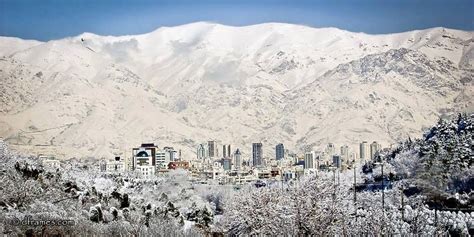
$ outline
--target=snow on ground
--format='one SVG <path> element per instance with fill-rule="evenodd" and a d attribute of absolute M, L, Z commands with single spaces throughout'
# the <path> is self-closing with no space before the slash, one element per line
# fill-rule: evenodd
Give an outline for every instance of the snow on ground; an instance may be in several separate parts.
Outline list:
<path fill-rule="evenodd" d="M 334 28 L 314 28 L 289 24 L 271 23 L 241 27 L 235 27 L 203 22 L 174 27 L 163 27 L 147 34 L 123 36 L 102 36 L 86 33 L 73 37 L 46 42 L 28 41 L 4 37 L 0 38 L 0 75 L 3 79 L 0 88 L 0 135 L 18 150 L 34 153 L 51 153 L 61 157 L 110 157 L 114 155 L 127 155 L 132 147 L 144 142 L 156 142 L 161 146 L 169 145 L 182 150 L 187 159 L 193 158 L 196 144 L 213 139 L 238 147 L 248 157 L 252 142 L 263 142 L 265 156 L 273 157 L 273 147 L 280 142 L 297 151 L 320 147 L 331 141 L 338 146 L 348 144 L 355 150 L 361 140 L 377 140 L 385 146 L 417 134 L 442 116 L 460 111 L 472 111 L 473 86 L 472 61 L 473 33 L 443 28 L 437 28 L 386 35 L 372 35 L 350 32 Z"/>

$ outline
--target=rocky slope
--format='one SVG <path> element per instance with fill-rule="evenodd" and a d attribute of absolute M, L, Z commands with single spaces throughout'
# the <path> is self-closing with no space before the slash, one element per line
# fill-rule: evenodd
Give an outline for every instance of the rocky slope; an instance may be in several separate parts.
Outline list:
<path fill-rule="evenodd" d="M 0 135 L 18 150 L 39 153 L 53 153 L 66 157 L 106 157 L 116 154 L 128 155 L 132 147 L 143 142 L 157 142 L 160 146 L 171 145 L 182 150 L 186 158 L 193 158 L 196 145 L 212 138 L 239 148 L 248 155 L 253 142 L 263 142 L 266 155 L 273 156 L 275 144 L 282 142 L 291 149 L 298 151 L 323 146 L 329 142 L 355 146 L 362 140 L 377 140 L 386 146 L 409 136 L 416 136 L 440 116 L 460 111 L 473 111 L 473 33 L 440 28 L 385 35 L 370 35 L 331 28 L 317 29 L 303 26 L 273 23 L 241 27 L 235 27 L 206 23 L 196 23 L 175 27 L 164 27 L 147 34 L 132 36 L 100 36 L 88 33 L 75 37 L 46 42 L 40 42 L 0 37 L 0 50 Z"/>

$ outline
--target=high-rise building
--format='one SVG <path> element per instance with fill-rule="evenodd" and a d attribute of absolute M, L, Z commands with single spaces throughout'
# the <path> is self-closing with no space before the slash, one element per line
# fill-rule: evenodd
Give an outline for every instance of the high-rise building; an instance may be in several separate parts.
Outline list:
<path fill-rule="evenodd" d="M 319 165 L 329 165 L 330 161 L 328 160 L 330 159 L 326 152 L 319 152 L 317 155 L 317 159 L 319 163 Z"/>
<path fill-rule="evenodd" d="M 335 147 L 333 143 L 328 143 L 328 144 L 326 148 L 326 154 L 330 157 L 332 157 L 335 153 L 336 148 Z"/>
<path fill-rule="evenodd" d="M 147 176 L 147 177 L 155 174 L 156 158 L 156 154 L 158 150 L 158 148 L 155 144 L 151 143 L 145 143 L 140 146 L 140 147 L 132 149 L 132 156 L 133 160 L 132 167 L 133 170 L 138 170 L 142 175 Z"/>
<path fill-rule="evenodd" d="M 374 161 L 375 157 L 381 149 L 381 145 L 379 144 L 375 141 L 370 145 L 370 157 L 372 161 L 373 159 Z"/>
<path fill-rule="evenodd" d="M 208 148 L 207 144 L 199 144 L 197 150 L 197 159 L 204 159 L 208 157 Z"/>
<path fill-rule="evenodd" d="M 317 151 L 319 152 L 314 151 L 313 155 L 314 157 L 314 167 L 315 169 L 319 169 L 321 164 L 321 152 Z"/>
<path fill-rule="evenodd" d="M 241 158 L 241 154 L 239 149 L 237 149 L 234 154 L 234 165 L 235 169 L 239 170 L 241 167 L 242 163 Z"/>
<path fill-rule="evenodd" d="M 230 158 L 232 153 L 231 150 L 231 145 L 229 144 L 225 145 L 227 144 L 223 144 L 222 147 L 222 157 L 225 158 Z"/>
<path fill-rule="evenodd" d="M 352 162 L 356 162 L 358 160 L 358 156 L 357 152 L 353 151 L 354 152 L 350 152 L 350 154 L 349 161 Z"/>
<path fill-rule="evenodd" d="M 281 144 L 276 145 L 275 149 L 276 155 L 276 160 L 280 160 L 284 158 L 285 156 L 285 150 L 284 145 L 280 143 Z"/>
<path fill-rule="evenodd" d="M 340 169 L 342 164 L 341 159 L 341 157 L 337 155 L 333 155 L 333 166 Z"/>
<path fill-rule="evenodd" d="M 316 156 L 315 152 L 306 152 L 304 156 L 304 169 L 315 169 L 316 167 L 316 161 L 315 163 Z"/>
<path fill-rule="evenodd" d="M 264 164 L 263 163 L 262 143 L 253 143 L 252 146 L 252 157 L 253 167 L 260 167 Z"/>
<path fill-rule="evenodd" d="M 208 141 L 208 154 L 210 158 L 213 158 L 217 156 L 216 147 L 217 149 L 216 145 L 216 141 Z"/>
<path fill-rule="evenodd" d="M 164 147 L 163 149 L 170 162 L 176 161 L 178 158 L 178 154 L 176 150 L 175 151 L 173 147 Z"/>
<path fill-rule="evenodd" d="M 342 146 L 341 145 L 341 150 L 340 152 L 341 158 L 344 162 L 348 162 L 349 158 L 350 158 L 349 155 L 349 147 L 346 145 Z"/>
<path fill-rule="evenodd" d="M 159 150 L 161 151 L 157 151 L 155 156 L 156 158 L 156 165 L 157 169 L 168 169 L 168 166 L 171 161 L 170 158 L 169 153 L 163 150 Z"/>
<path fill-rule="evenodd" d="M 129 157 L 125 157 L 124 160 L 125 165 L 125 169 L 129 171 L 132 170 L 133 170 L 133 160 L 134 160 L 133 156 L 127 156 Z"/>
<path fill-rule="evenodd" d="M 146 165 L 155 166 L 155 156 L 156 152 L 159 148 L 152 143 L 145 143 L 140 146 L 140 147 L 132 149 L 133 165 L 133 169 L 140 165 Z"/>
<path fill-rule="evenodd" d="M 363 162 L 367 161 L 370 157 L 369 158 L 370 153 L 369 146 L 367 142 L 368 141 L 362 141 L 364 142 L 360 143 L 360 156 L 359 156 L 361 161 Z"/>

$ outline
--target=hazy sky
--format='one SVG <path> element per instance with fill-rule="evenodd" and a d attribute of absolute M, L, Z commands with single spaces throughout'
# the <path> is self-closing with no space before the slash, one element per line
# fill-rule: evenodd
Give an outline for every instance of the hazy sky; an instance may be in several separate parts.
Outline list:
<path fill-rule="evenodd" d="M 371 33 L 387 33 L 434 27 L 439 26 L 467 30 L 474 30 L 474 0 L 398 0 L 329 0 L 325 1 L 315 0 L 219 0 L 172 0 L 168 1 L 154 0 L 128 0 L 0 0 L 0 35 L 42 40 L 56 39 L 88 32 L 104 35 L 113 35 L 136 34 L 150 32 L 161 26 L 174 26 L 199 21 L 208 21 L 231 25 L 247 25 L 268 22 L 280 22 L 300 24 L 316 27 L 335 27 L 351 31 Z"/>

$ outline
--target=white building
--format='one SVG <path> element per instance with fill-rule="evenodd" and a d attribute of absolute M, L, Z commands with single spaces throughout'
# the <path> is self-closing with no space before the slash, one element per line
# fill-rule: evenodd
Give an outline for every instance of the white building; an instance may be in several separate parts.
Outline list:
<path fill-rule="evenodd" d="M 349 160 L 352 162 L 356 162 L 359 158 L 357 153 L 355 152 L 350 152 Z"/>
<path fill-rule="evenodd" d="M 100 163 L 100 170 L 101 172 L 116 173 L 122 173 L 126 170 L 126 166 L 124 161 L 118 156 L 113 160 L 109 160 L 109 161 L 102 160 Z"/>
<path fill-rule="evenodd" d="M 283 180 L 286 181 L 293 180 L 297 178 L 297 174 L 292 170 L 285 170 L 282 175 L 283 176 Z"/>
<path fill-rule="evenodd" d="M 313 175 L 318 173 L 318 170 L 316 169 L 304 169 L 304 175 Z"/>
<path fill-rule="evenodd" d="M 135 170 L 141 174 L 144 178 L 150 178 L 154 176 L 155 174 L 155 166 L 143 165 L 139 166 L 137 166 Z"/>
<path fill-rule="evenodd" d="M 43 167 L 51 169 L 56 169 L 60 168 L 60 161 L 54 158 L 56 157 L 52 156 L 49 156 L 41 155 L 37 157 L 41 160 L 41 165 L 42 163 Z"/>
<path fill-rule="evenodd" d="M 331 157 L 336 154 L 336 149 L 334 144 L 332 143 L 328 143 L 327 147 L 326 148 L 326 154 L 330 157 Z"/>
<path fill-rule="evenodd" d="M 370 145 L 370 156 L 371 160 L 374 160 L 376 155 L 381 151 L 381 145 L 379 144 L 375 141 Z"/>
<path fill-rule="evenodd" d="M 343 146 L 341 146 L 341 150 L 340 154 L 343 161 L 346 163 L 350 160 L 350 153 L 349 146 L 345 145 Z"/>
<path fill-rule="evenodd" d="M 332 162 L 332 157 L 330 157 L 328 153 L 324 152 L 319 152 L 321 153 L 317 154 L 318 167 L 321 165 L 326 165 L 326 166 L 331 164 Z"/>
<path fill-rule="evenodd" d="M 254 176 L 256 175 L 251 174 L 247 171 L 237 171 L 229 173 L 229 177 L 230 181 L 234 184 L 244 184 L 253 182 L 257 180 L 258 179 Z"/>
<path fill-rule="evenodd" d="M 285 159 L 277 160 L 276 162 L 276 166 L 279 167 L 283 168 L 284 167 L 290 167 L 295 163 L 294 160 L 287 157 L 283 158 Z"/>
<path fill-rule="evenodd" d="M 282 173 L 282 177 L 283 181 L 287 181 L 296 179 L 303 175 L 304 175 L 304 167 L 300 166 L 294 166 L 290 168 L 283 169 Z"/>
<path fill-rule="evenodd" d="M 175 151 L 173 147 L 164 147 L 163 149 L 166 155 L 170 162 L 172 161 L 176 161 L 180 159 L 179 155 L 177 154 L 179 154 L 176 150 Z"/>
<path fill-rule="evenodd" d="M 225 176 L 225 171 L 221 163 L 216 161 L 213 165 L 210 171 L 212 172 L 212 176 L 211 176 L 213 180 L 216 180 L 223 179 L 224 174 Z"/>
<path fill-rule="evenodd" d="M 367 161 L 368 161 L 370 154 L 369 146 L 367 142 L 368 141 L 362 141 L 364 142 L 360 143 L 360 160 L 363 164 L 364 163 Z"/>
<path fill-rule="evenodd" d="M 156 160 L 156 168 L 159 169 L 163 170 L 164 169 L 168 169 L 168 166 L 170 162 L 170 158 L 169 153 L 166 152 L 162 150 L 159 151 L 158 150 L 155 156 Z"/>

